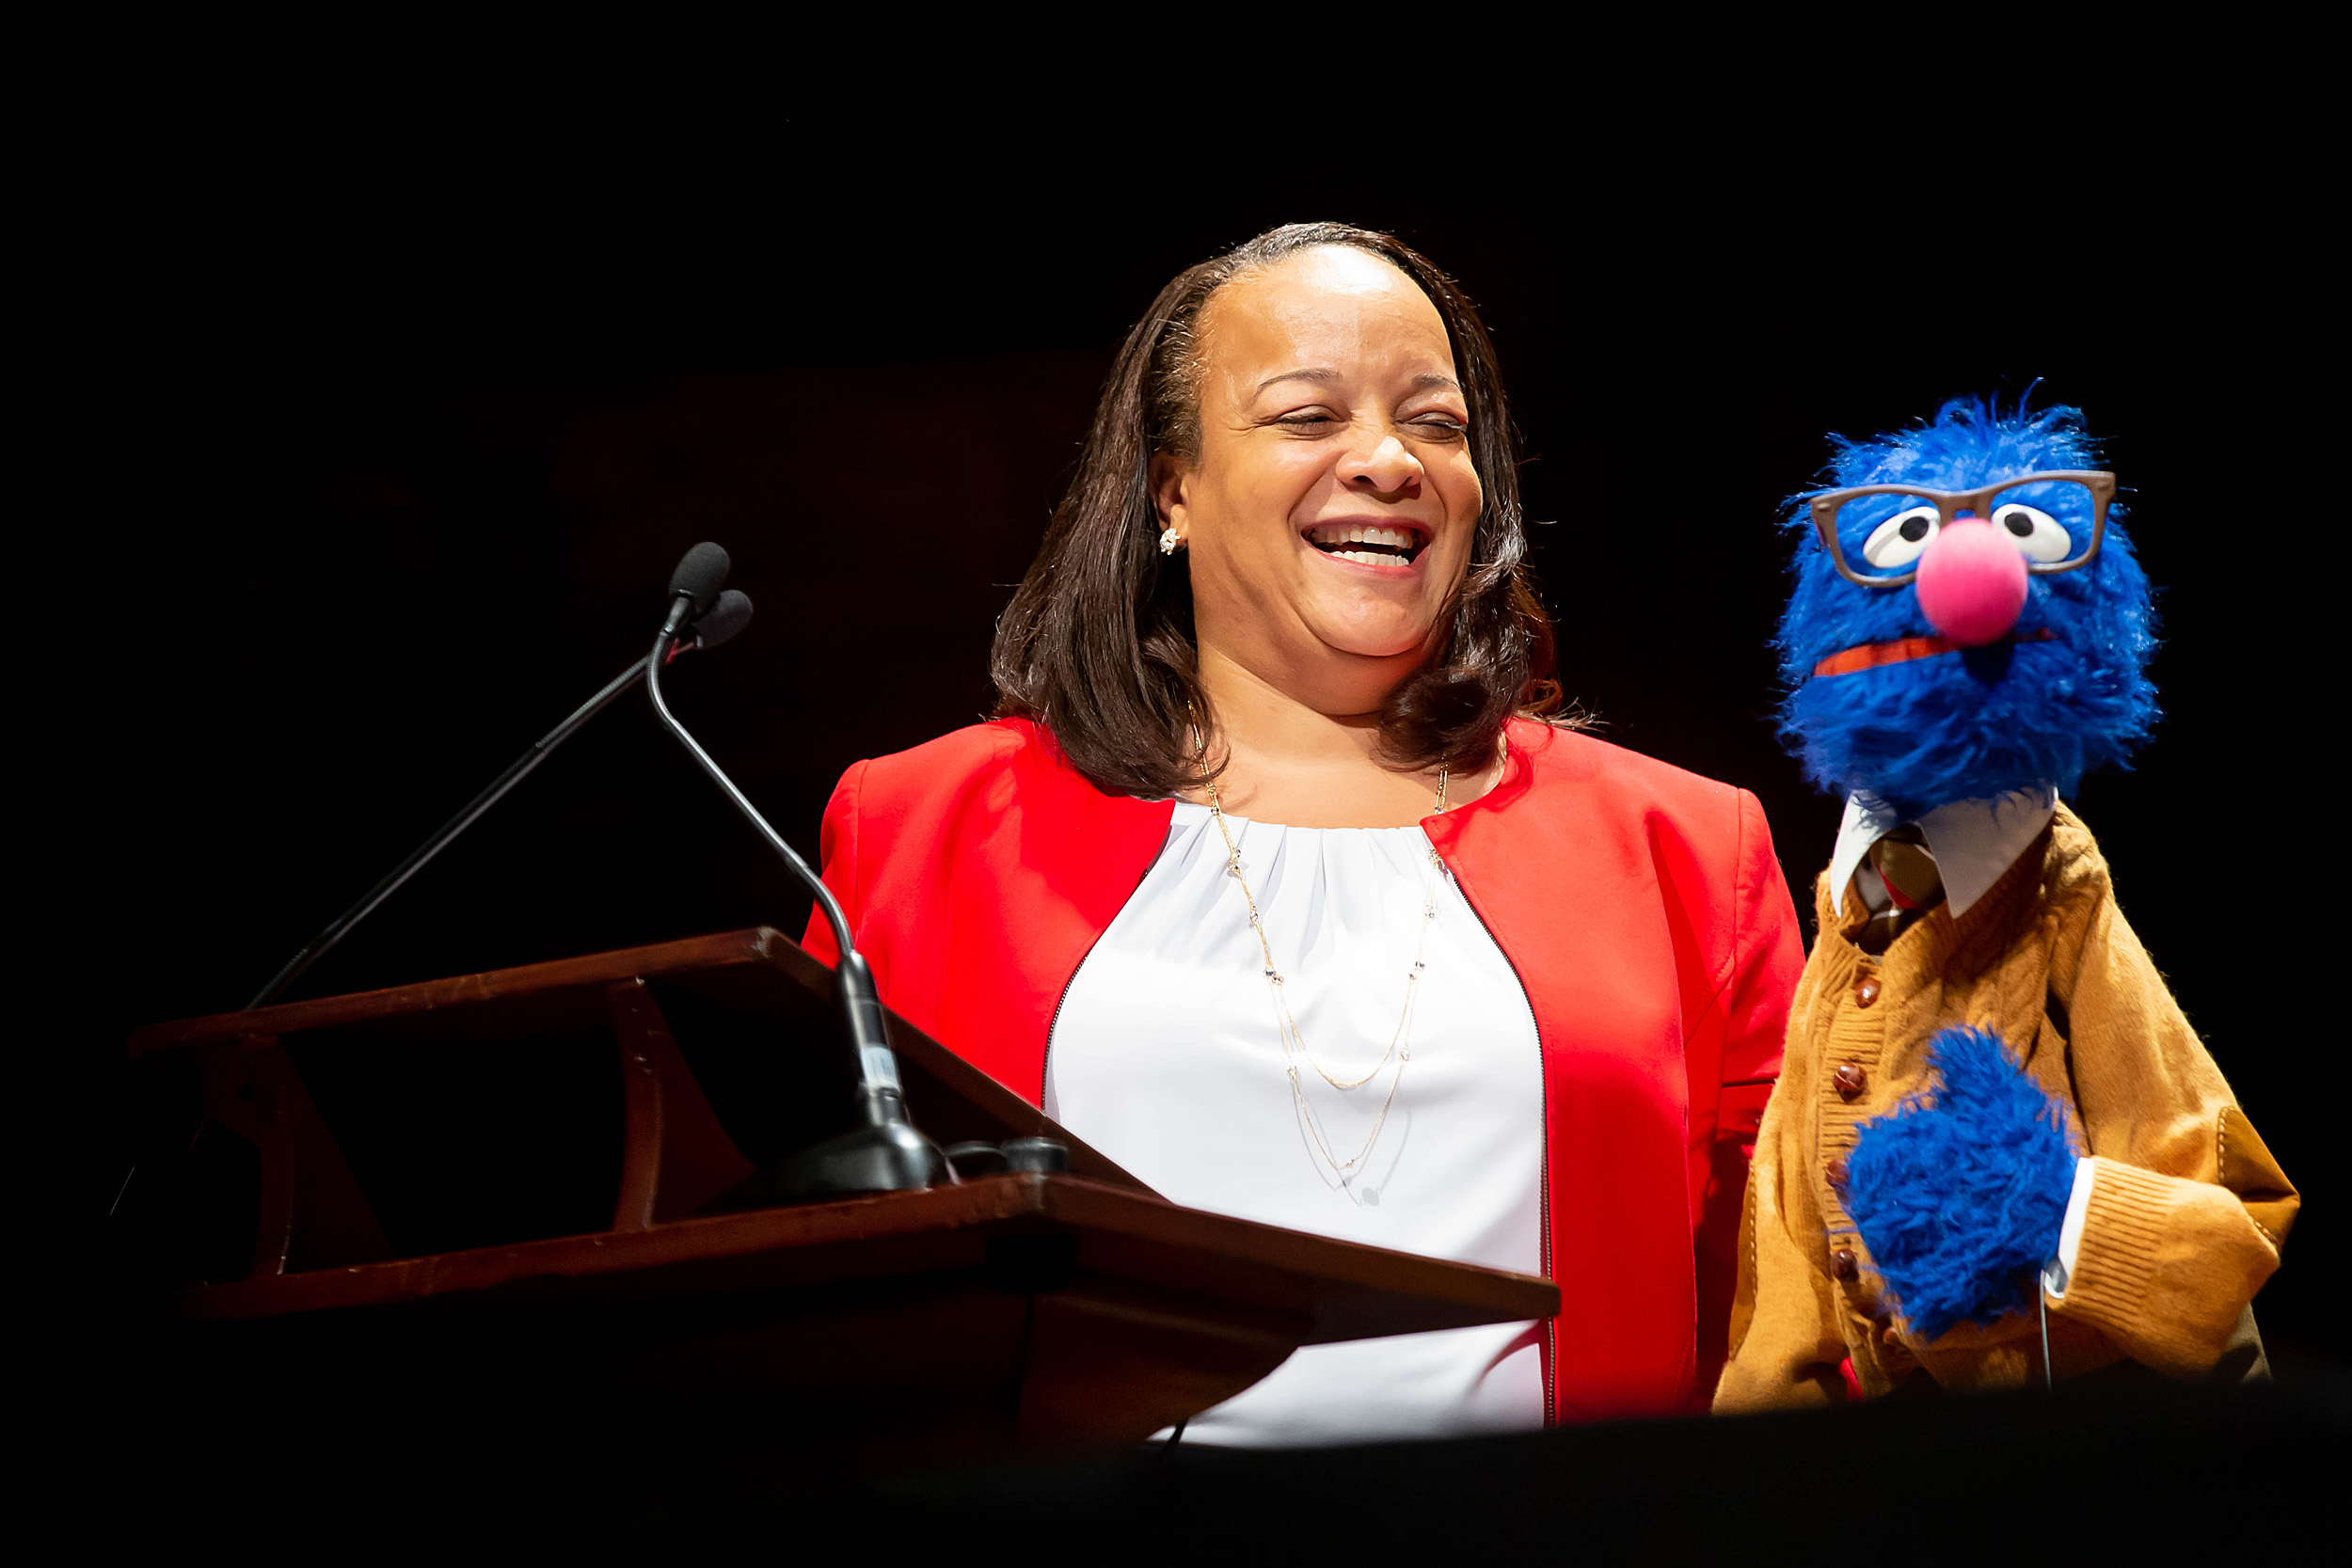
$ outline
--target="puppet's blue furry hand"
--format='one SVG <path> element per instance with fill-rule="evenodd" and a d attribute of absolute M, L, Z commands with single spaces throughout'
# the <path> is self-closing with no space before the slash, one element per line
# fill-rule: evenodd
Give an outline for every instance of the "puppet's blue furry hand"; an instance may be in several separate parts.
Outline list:
<path fill-rule="evenodd" d="M 2056 1253 L 2076 1163 L 2062 1109 L 2013 1063 L 1997 1037 L 1975 1028 L 1952 1028 L 1940 1033 L 1927 1047 L 1941 1084 L 1862 1127 L 1848 1164 L 1845 1201 L 1880 1275 L 1915 1338 L 1931 1340 L 1962 1322 L 1984 1323 L 2032 1305 L 2036 1271 Z"/>

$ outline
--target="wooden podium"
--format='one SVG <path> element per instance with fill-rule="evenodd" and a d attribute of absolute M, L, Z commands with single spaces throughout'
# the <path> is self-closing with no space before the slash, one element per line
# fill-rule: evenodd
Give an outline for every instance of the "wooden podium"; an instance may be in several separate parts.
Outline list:
<path fill-rule="evenodd" d="M 542 1364 L 571 1379 L 763 1401 L 818 1422 L 840 1451 L 885 1465 L 1132 1445 L 1249 1386 L 1301 1345 L 1552 1316 L 1559 1295 L 1550 1281 L 1406 1255 L 1189 1210 L 1166 1201 L 994 1081 L 895 1016 L 890 1023 L 914 1122 L 938 1143 L 1046 1135 L 1070 1147 L 1069 1175 L 994 1175 L 932 1190 L 701 1217 L 695 1212 L 755 1167 L 849 1125 L 850 1085 L 827 970 L 774 929 L 761 928 L 154 1026 L 131 1037 L 132 1054 L 178 1062 L 252 1175 L 225 1188 L 253 1219 L 251 1257 L 169 1293 L 187 1340 L 280 1355 L 285 1363 Z"/>

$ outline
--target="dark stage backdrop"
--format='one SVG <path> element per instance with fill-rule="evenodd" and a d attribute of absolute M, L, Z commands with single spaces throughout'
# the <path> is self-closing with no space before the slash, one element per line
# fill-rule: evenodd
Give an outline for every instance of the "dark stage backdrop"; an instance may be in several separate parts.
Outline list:
<path fill-rule="evenodd" d="M 2075 214 L 1983 238 L 1890 220 L 1827 220 L 1812 192 L 1756 204 L 1727 186 L 1671 207 L 1616 197 L 1561 166 L 1508 201 L 1434 203 L 1305 185 L 1274 198 L 1160 198 L 1148 215 L 985 191 L 778 183 L 746 211 L 643 176 L 571 184 L 509 170 L 450 188 L 376 166 L 330 186 L 291 179 L 185 197 L 189 259 L 128 293 L 84 404 L 106 458 L 103 574 L 123 612 L 92 670 L 103 782 L 72 791 L 88 822 L 72 922 L 121 941 L 71 1040 L 99 1086 L 67 1196 L 97 1213 L 151 1119 L 117 1053 L 135 1023 L 240 1006 L 287 955 L 579 700 L 644 648 L 675 559 L 699 538 L 725 544 L 759 614 L 738 644 L 673 667 L 676 708 L 812 860 L 821 807 L 842 768 L 982 717 L 991 626 L 1059 493 L 1120 332 L 1174 270 L 1271 222 L 1327 215 L 1395 228 L 1457 275 L 1486 309 L 1525 435 L 1536 562 L 1560 626 L 1564 683 L 1613 741 L 1756 791 L 1803 908 L 1838 816 L 1775 743 L 1770 634 L 1783 590 L 1782 498 L 1809 483 L 1833 431 L 1862 435 L 1929 413 L 1945 395 L 2025 389 L 2084 405 L 2122 477 L 2169 638 L 2156 668 L 2169 716 L 2134 773 L 2093 778 L 2077 802 L 2113 861 L 2122 904 L 2311 1205 L 2261 1314 L 2283 1357 L 2332 1357 L 2318 1285 L 2344 1233 L 2318 1067 L 2338 1030 L 2307 925 L 2332 877 L 2279 846 L 2278 777 L 2312 784 L 2277 585 L 2254 574 L 2266 530 L 2305 528 L 2261 466 L 2295 458 L 2320 384 L 2296 370 L 2312 293 L 2275 189 L 2209 167 L 2195 192 L 2121 195 L 2098 228 Z M 635 700 L 588 730 L 303 983 L 315 995 L 767 921 L 797 935 L 809 908 Z"/>

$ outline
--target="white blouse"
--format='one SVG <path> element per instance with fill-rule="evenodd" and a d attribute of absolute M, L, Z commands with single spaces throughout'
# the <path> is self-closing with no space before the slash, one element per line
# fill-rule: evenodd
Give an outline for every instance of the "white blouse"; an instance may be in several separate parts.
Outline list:
<path fill-rule="evenodd" d="M 1228 818 L 1298 1034 L 1321 1069 L 1343 1082 L 1364 1076 L 1395 1035 L 1433 879 L 1434 898 L 1402 1079 L 1371 1149 L 1342 1178 L 1332 1168 L 1363 1151 L 1398 1069 L 1395 1058 L 1359 1088 L 1341 1091 L 1302 1061 L 1298 1077 L 1328 1160 L 1287 1078 L 1280 1025 L 1242 889 L 1227 872 L 1225 845 L 1206 807 L 1179 801 L 1160 857 L 1073 976 L 1051 1030 L 1044 1088 L 1044 1111 L 1173 1202 L 1382 1247 L 1534 1274 L 1541 1272 L 1542 1072 L 1534 1017 L 1516 974 L 1449 875 L 1432 869 L 1433 848 L 1421 828 L 1317 831 Z M 1189 1422 L 1185 1443 L 1305 1446 L 1542 1426 L 1541 1324 L 1520 1323 L 1302 1348 L 1260 1384 Z"/>

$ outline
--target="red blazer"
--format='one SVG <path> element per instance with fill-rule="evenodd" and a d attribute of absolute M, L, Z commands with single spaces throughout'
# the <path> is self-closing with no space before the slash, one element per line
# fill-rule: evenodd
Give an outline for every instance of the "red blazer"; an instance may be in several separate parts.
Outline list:
<path fill-rule="evenodd" d="M 1502 778 L 1484 798 L 1421 823 L 1519 976 L 1537 1021 L 1545 1084 L 1544 1270 L 1562 1287 L 1563 1307 L 1545 1344 L 1548 1415 L 1557 1420 L 1688 1411 L 1708 1395 L 1724 1354 L 1748 1153 L 1781 1055 L 1784 1026 L 1802 957 L 1794 910 L 1755 797 L 1581 735 L 1514 720 Z M 1025 721 L 996 721 L 850 768 L 832 798 L 822 826 L 822 866 L 890 1007 L 1031 1101 L 1041 1101 L 1050 1023 L 1080 962 L 1138 885 L 1164 844 L 1173 806 L 1104 793 L 1076 774 L 1041 729 Z M 813 918 L 803 945 L 828 962 L 837 955 L 824 921 Z"/>

